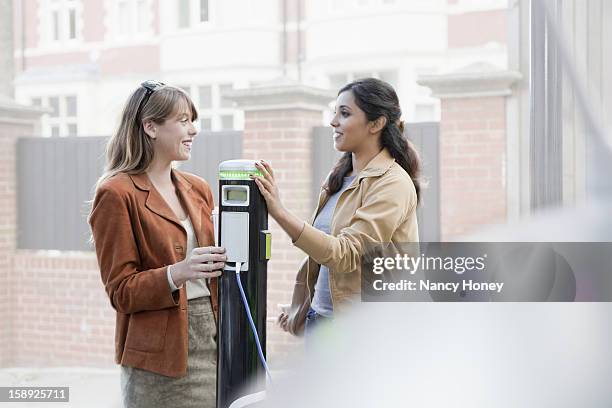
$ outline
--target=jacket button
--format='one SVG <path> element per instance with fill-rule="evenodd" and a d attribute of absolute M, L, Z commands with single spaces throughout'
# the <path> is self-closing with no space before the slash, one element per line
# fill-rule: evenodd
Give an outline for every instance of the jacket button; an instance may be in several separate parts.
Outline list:
<path fill-rule="evenodd" d="M 175 245 L 175 248 L 176 252 L 181 253 L 183 252 L 183 247 L 180 245 Z"/>

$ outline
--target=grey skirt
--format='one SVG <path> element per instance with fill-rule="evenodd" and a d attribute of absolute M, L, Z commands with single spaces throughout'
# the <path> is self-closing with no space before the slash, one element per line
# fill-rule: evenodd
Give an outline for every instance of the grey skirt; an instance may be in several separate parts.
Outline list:
<path fill-rule="evenodd" d="M 217 361 L 216 326 L 209 296 L 188 300 L 188 331 L 189 339 L 187 376 L 180 378 L 169 377 L 136 368 L 121 366 L 121 383 L 123 403 L 125 408 L 146 408 L 169 407 L 178 408 L 183 407 L 214 408 L 216 404 L 216 385 Z"/>

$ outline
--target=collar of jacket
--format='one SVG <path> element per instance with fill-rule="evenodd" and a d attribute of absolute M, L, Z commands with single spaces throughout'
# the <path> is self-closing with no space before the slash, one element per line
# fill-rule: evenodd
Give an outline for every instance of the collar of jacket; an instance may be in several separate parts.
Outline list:
<path fill-rule="evenodd" d="M 387 148 L 383 148 L 366 166 L 363 170 L 359 173 L 358 180 L 368 177 L 376 177 L 381 175 L 388 171 L 395 161 L 395 160 L 391 155 Z"/>
<path fill-rule="evenodd" d="M 172 168 L 171 173 L 171 178 L 174 182 L 180 199 L 192 223 L 198 242 L 203 242 L 204 237 L 200 236 L 201 230 L 201 214 L 200 209 L 204 201 L 196 194 L 193 194 L 192 185 L 181 173 Z M 147 174 L 145 172 L 138 174 L 131 174 L 129 175 L 137 189 L 148 192 L 145 205 L 148 209 L 162 217 L 182 227 L 181 222 L 152 183 Z"/>
<path fill-rule="evenodd" d="M 136 174 L 129 174 L 129 176 L 132 180 L 136 187 L 144 191 L 150 191 L 151 188 L 154 187 L 151 181 L 146 172 Z M 171 179 L 176 182 L 178 188 L 186 191 L 190 191 L 193 185 L 187 181 L 184 176 L 178 173 L 175 169 L 171 169 Z"/>
<path fill-rule="evenodd" d="M 378 177 L 388 171 L 395 161 L 395 160 L 391 155 L 387 148 L 383 148 L 366 166 L 346 189 L 345 191 L 355 188 L 359 185 L 360 180 L 367 177 Z M 317 207 L 311 218 L 311 224 L 314 223 L 314 220 L 319 211 L 328 199 L 328 196 L 326 190 L 322 189 L 319 196 Z"/>

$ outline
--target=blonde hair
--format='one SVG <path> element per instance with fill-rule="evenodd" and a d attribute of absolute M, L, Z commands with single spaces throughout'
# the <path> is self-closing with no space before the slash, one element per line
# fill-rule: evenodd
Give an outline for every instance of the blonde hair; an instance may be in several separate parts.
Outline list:
<path fill-rule="evenodd" d="M 154 152 L 152 139 L 144 132 L 143 122 L 150 120 L 161 125 L 165 120 L 183 110 L 191 112 L 191 121 L 197 120 L 197 111 L 190 97 L 181 89 L 173 86 L 165 85 L 149 94 L 148 100 L 143 103 L 148 91 L 142 86 L 135 90 L 130 96 L 123 110 L 120 122 L 118 127 L 106 145 L 106 162 L 103 174 L 98 180 L 95 186 L 95 191 L 105 181 L 119 173 L 137 174 L 142 173 L 147 169 L 153 158 Z"/>

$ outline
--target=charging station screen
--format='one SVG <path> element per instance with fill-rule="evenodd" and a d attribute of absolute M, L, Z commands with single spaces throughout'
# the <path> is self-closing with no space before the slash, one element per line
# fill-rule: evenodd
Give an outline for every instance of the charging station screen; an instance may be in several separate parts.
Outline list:
<path fill-rule="evenodd" d="M 226 200 L 228 201 L 241 202 L 245 202 L 247 199 L 247 194 L 246 190 L 237 190 L 230 189 L 226 190 Z"/>

